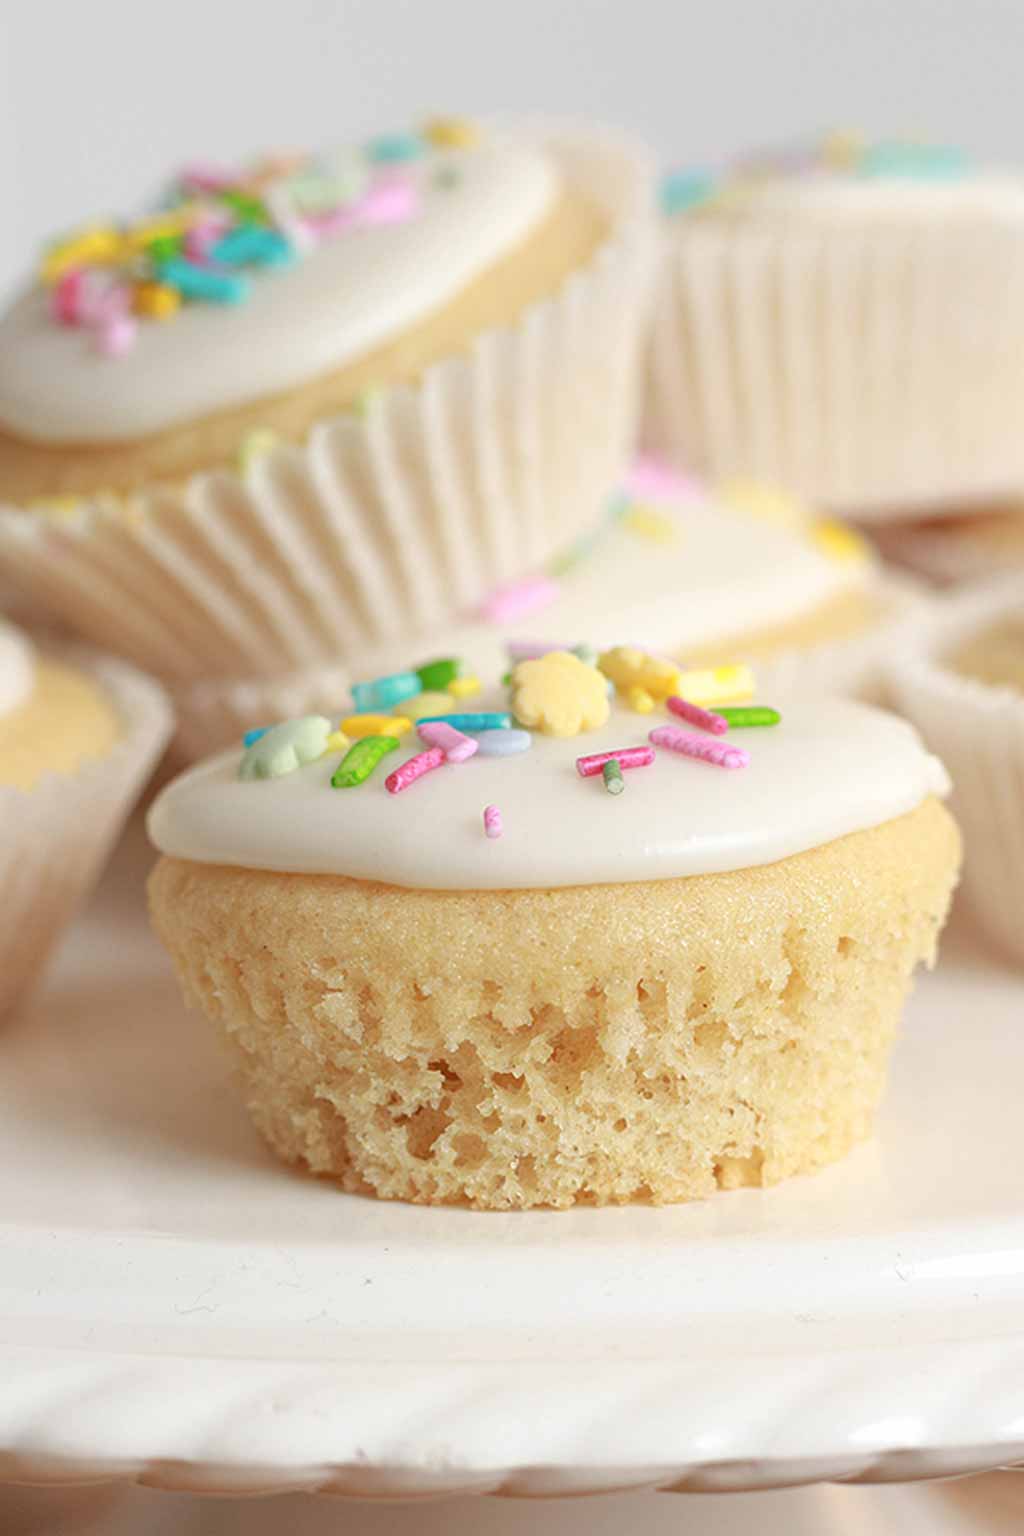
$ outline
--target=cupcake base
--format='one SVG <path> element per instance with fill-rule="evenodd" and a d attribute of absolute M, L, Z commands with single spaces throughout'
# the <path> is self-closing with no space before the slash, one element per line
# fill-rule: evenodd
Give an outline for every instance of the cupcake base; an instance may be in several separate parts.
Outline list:
<path fill-rule="evenodd" d="M 376 1197 L 497 1209 L 693 1199 L 742 1185 L 766 1185 L 833 1161 L 869 1133 L 909 977 L 916 962 L 931 961 L 959 862 L 956 825 L 936 801 L 905 816 L 763 868 L 652 883 L 484 893 L 410 890 L 327 876 L 294 876 L 161 859 L 149 884 L 154 921 L 176 964 L 187 998 L 213 1020 L 235 1054 L 253 1121 L 280 1157 Z"/>

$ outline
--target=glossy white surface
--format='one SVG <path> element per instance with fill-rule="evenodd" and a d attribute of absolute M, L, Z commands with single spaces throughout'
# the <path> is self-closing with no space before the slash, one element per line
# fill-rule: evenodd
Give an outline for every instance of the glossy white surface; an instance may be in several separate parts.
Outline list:
<path fill-rule="evenodd" d="M 1024 1457 L 1020 1386 L 1024 1365 L 1024 1227 L 1019 1178 L 1019 1084 L 1024 1065 L 1024 978 L 995 960 L 955 921 L 938 974 L 922 981 L 911 1005 L 877 1139 L 823 1175 L 687 1207 L 494 1215 L 367 1202 L 280 1168 L 255 1138 L 202 1022 L 183 1013 L 168 964 L 147 932 L 138 899 L 148 857 L 137 822 L 109 877 L 67 941 L 43 993 L 0 1037 L 0 1470 L 5 1479 L 107 1475 L 193 1489 L 260 1490 L 325 1487 L 342 1493 L 571 1492 L 654 1485 L 736 1489 L 850 1476 L 882 1481 L 981 1469 Z"/>
<path fill-rule="evenodd" d="M 293 872 L 338 874 L 422 889 L 530 888 L 669 878 L 765 865 L 899 816 L 949 788 L 946 772 L 904 720 L 850 699 L 787 700 L 777 727 L 732 730 L 719 741 L 749 751 L 749 766 L 728 770 L 658 747 L 652 764 L 624 771 L 625 792 L 608 795 L 599 775 L 583 780 L 575 768 L 577 757 L 647 744 L 649 728 L 683 723 L 662 709 L 645 716 L 614 704 L 607 724 L 565 740 L 534 732 L 530 750 L 504 759 L 478 753 L 462 764 L 445 763 L 396 795 L 386 789 L 386 774 L 426 747 L 414 732 L 358 787 L 335 790 L 330 778 L 341 758 L 337 752 L 269 781 L 239 780 L 239 747 L 192 769 L 162 792 L 149 817 L 150 836 L 163 852 L 202 862 Z M 501 809 L 505 833 L 495 841 L 483 835 L 482 812 L 493 803 Z M 503 708 L 505 695 L 497 694 L 482 707 Z"/>

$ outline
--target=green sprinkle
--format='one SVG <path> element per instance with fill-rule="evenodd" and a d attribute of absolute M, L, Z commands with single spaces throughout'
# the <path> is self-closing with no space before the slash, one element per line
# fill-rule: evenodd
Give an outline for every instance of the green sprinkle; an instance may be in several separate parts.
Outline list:
<path fill-rule="evenodd" d="M 359 740 L 352 745 L 331 777 L 331 785 L 337 788 L 358 786 L 370 776 L 381 759 L 400 745 L 399 739 L 391 736 L 368 736 Z"/>
<path fill-rule="evenodd" d="M 449 684 L 460 675 L 462 668 L 461 661 L 452 657 L 429 662 L 415 669 L 423 692 L 445 692 Z"/>
<path fill-rule="evenodd" d="M 150 259 L 157 262 L 173 259 L 181 254 L 184 242 L 182 235 L 164 235 L 156 238 L 148 243 L 146 250 Z"/>
<path fill-rule="evenodd" d="M 608 793 L 615 795 L 621 794 L 626 786 L 619 763 L 616 758 L 610 758 L 602 767 L 602 775 L 604 786 Z"/>
<path fill-rule="evenodd" d="M 715 712 L 727 721 L 730 728 L 743 728 L 773 726 L 781 721 L 781 714 L 773 708 L 761 706 L 740 706 L 738 707 L 724 707 L 716 708 Z"/>

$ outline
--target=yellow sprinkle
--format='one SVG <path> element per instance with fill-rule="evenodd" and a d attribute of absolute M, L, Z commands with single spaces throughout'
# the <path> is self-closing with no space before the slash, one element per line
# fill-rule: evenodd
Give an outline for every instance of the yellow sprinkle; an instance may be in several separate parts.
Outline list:
<path fill-rule="evenodd" d="M 862 135 L 848 131 L 834 131 L 826 136 L 821 147 L 821 156 L 826 164 L 838 169 L 852 167 L 862 158 L 865 148 L 865 141 Z"/>
<path fill-rule="evenodd" d="M 384 715 L 367 713 L 352 715 L 342 720 L 340 728 L 351 739 L 358 740 L 368 736 L 390 736 L 399 737 L 412 729 L 412 721 L 407 717 L 389 717 Z"/>
<path fill-rule="evenodd" d="M 621 519 L 622 525 L 630 532 L 637 536 L 654 542 L 667 543 L 674 541 L 678 534 L 678 524 L 671 518 L 654 508 L 638 504 L 630 508 Z"/>
<path fill-rule="evenodd" d="M 626 690 L 626 700 L 630 708 L 644 714 L 652 712 L 655 701 L 651 694 L 644 688 L 634 684 Z"/>
<path fill-rule="evenodd" d="M 133 296 L 133 306 L 136 312 L 156 319 L 168 319 L 181 307 L 181 296 L 178 290 L 166 284 L 158 282 L 141 282 L 135 285 Z"/>
<path fill-rule="evenodd" d="M 677 691 L 680 696 L 689 702 L 700 705 L 721 704 L 750 700 L 755 692 L 755 678 L 751 669 L 745 662 L 708 668 L 686 669 L 679 675 Z"/>
<path fill-rule="evenodd" d="M 459 700 L 472 697 L 480 693 L 481 689 L 481 682 L 476 676 L 463 676 L 452 679 L 448 686 L 448 692 L 454 699 Z"/>
<path fill-rule="evenodd" d="M 182 234 L 196 221 L 198 211 L 194 206 L 186 204 L 179 208 L 135 223 L 126 231 L 123 237 L 126 246 L 133 251 L 142 249 L 154 240 Z"/>
<path fill-rule="evenodd" d="M 447 714 L 452 712 L 455 701 L 453 693 L 428 691 L 402 701 L 403 715 L 414 722 L 426 716 Z"/>
<path fill-rule="evenodd" d="M 812 519 L 807 507 L 798 499 L 779 489 L 752 479 L 736 477 L 722 482 L 717 487 L 718 495 L 731 508 L 759 520 L 796 531 L 802 531 Z"/>
<path fill-rule="evenodd" d="M 437 148 L 454 149 L 468 149 L 477 146 L 481 135 L 476 124 L 470 120 L 459 117 L 436 117 L 426 122 L 423 128 L 423 136 Z"/>
<path fill-rule="evenodd" d="M 243 474 L 249 471 L 257 461 L 266 456 L 279 442 L 278 435 L 268 429 L 252 429 L 242 440 L 238 449 L 238 468 Z"/>
<path fill-rule="evenodd" d="M 617 646 L 601 654 L 598 661 L 599 670 L 613 682 L 618 690 L 624 694 L 634 687 L 644 690 L 655 700 L 663 700 L 677 691 L 679 669 L 677 665 L 632 646 Z"/>
<path fill-rule="evenodd" d="M 328 735 L 325 750 L 328 752 L 346 751 L 350 744 L 349 737 L 341 730 L 339 729 L 332 732 Z"/>
<path fill-rule="evenodd" d="M 120 260 L 124 252 L 124 241 L 120 231 L 112 225 L 98 225 L 84 230 L 50 248 L 44 256 L 40 266 L 40 278 L 47 283 L 55 283 L 70 269 L 78 265 L 108 263 Z"/>
<path fill-rule="evenodd" d="M 606 683 L 602 673 L 572 653 L 555 651 L 540 657 L 522 661 L 513 669 L 511 707 L 513 715 L 525 727 L 558 737 L 570 737 L 604 725 L 609 717 L 609 703 Z"/>
<path fill-rule="evenodd" d="M 854 562 L 859 563 L 866 562 L 870 557 L 870 550 L 866 541 L 852 529 L 840 522 L 833 520 L 821 520 L 814 524 L 809 531 L 810 540 L 828 557 L 840 563 Z"/>

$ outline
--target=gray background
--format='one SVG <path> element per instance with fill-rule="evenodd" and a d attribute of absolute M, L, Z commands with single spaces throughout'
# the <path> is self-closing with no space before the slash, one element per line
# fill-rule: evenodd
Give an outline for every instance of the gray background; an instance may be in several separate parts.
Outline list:
<path fill-rule="evenodd" d="M 133 212 L 186 158 L 228 159 L 262 148 L 327 144 L 411 123 L 425 112 L 556 108 L 616 120 L 647 136 L 667 160 L 688 163 L 720 158 L 758 142 L 780 142 L 838 124 L 872 133 L 958 143 L 983 157 L 1002 161 L 1024 158 L 1024 0 L 687 0 L 274 0 L 0 0 L 0 176 L 6 212 L 0 222 L 0 291 L 18 279 L 43 240 L 95 212 Z"/>

